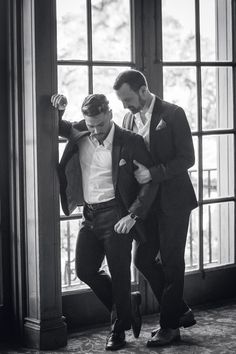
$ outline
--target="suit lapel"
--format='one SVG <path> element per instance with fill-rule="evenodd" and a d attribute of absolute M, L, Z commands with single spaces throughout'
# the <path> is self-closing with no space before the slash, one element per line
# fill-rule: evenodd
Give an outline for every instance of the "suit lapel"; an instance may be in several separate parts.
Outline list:
<path fill-rule="evenodd" d="M 151 119 L 149 135 L 150 137 L 150 151 L 152 151 L 152 149 L 155 139 L 155 130 L 161 119 L 162 106 L 162 102 L 160 98 L 158 97 L 156 97 L 156 99 L 153 110 Z"/>
<path fill-rule="evenodd" d="M 116 189 L 116 188 L 118 177 L 119 166 L 121 147 L 122 139 L 121 134 L 121 130 L 115 123 L 115 129 L 113 142 L 112 155 L 112 177 L 114 188 L 115 191 Z"/>

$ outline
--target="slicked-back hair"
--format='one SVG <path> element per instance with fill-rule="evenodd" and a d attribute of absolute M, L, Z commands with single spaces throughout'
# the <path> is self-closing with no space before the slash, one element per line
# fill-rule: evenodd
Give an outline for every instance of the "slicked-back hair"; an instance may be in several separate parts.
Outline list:
<path fill-rule="evenodd" d="M 128 84 L 133 91 L 138 92 L 140 88 L 140 87 L 144 86 L 148 87 L 146 78 L 145 77 L 140 71 L 132 69 L 128 70 L 127 70 L 120 73 L 116 79 L 114 84 L 113 87 L 114 90 L 119 90 L 121 86 L 125 83 Z"/>
<path fill-rule="evenodd" d="M 82 104 L 81 109 L 81 110 L 84 115 L 92 117 L 100 114 L 101 113 L 105 113 L 109 111 L 109 102 L 105 95 L 103 94 L 91 94 L 86 97 L 85 98 Z"/>

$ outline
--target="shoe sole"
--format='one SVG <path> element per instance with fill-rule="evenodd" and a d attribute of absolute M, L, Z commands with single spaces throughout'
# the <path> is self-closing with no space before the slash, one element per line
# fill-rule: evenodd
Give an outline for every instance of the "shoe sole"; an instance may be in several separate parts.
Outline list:
<path fill-rule="evenodd" d="M 135 295 L 135 310 L 137 311 L 134 311 L 136 314 L 137 312 L 140 318 L 140 328 L 138 332 L 134 332 L 136 331 L 132 328 L 134 327 L 132 323 L 131 324 L 133 333 L 135 338 L 138 338 L 141 330 L 142 323 L 142 319 L 139 307 L 141 305 L 142 297 L 140 293 L 136 294 Z"/>
<path fill-rule="evenodd" d="M 179 327 L 187 328 L 192 326 L 196 324 L 196 320 L 194 318 L 193 320 L 188 322 L 188 323 L 180 325 Z"/>
<path fill-rule="evenodd" d="M 181 336 L 179 335 L 177 336 L 170 341 L 168 342 L 162 342 L 164 343 L 156 341 L 150 342 L 152 341 L 148 342 L 147 343 L 147 347 L 159 347 L 171 345 L 172 343 L 181 341 Z"/>

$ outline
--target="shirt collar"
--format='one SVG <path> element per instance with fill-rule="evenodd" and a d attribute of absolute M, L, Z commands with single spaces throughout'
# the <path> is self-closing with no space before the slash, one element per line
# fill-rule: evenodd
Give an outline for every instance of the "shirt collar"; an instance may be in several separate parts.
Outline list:
<path fill-rule="evenodd" d="M 155 102 L 156 97 L 154 96 L 156 95 L 151 94 L 152 96 L 152 100 L 150 105 L 146 113 L 145 112 L 146 117 L 147 115 L 150 116 L 152 115 L 153 110 Z"/>
<path fill-rule="evenodd" d="M 113 144 L 113 140 L 114 136 L 115 128 L 114 122 L 112 122 L 112 125 L 110 131 L 107 136 L 105 140 L 103 142 L 104 147 L 108 148 Z"/>
<path fill-rule="evenodd" d="M 107 149 L 111 148 L 110 147 L 113 143 L 114 134 L 115 130 L 115 125 L 113 121 L 111 127 L 111 128 L 107 136 L 101 145 L 102 145 Z M 89 136 L 89 137 L 91 140 L 95 145 L 99 145 L 99 144 L 98 140 L 94 137 L 93 136 Z"/>
<path fill-rule="evenodd" d="M 156 97 L 155 96 L 155 95 L 151 93 L 152 99 L 151 103 L 148 109 L 145 114 L 145 116 L 148 120 L 151 117 L 153 110 L 155 102 Z M 140 112 L 139 112 L 135 114 L 135 119 L 138 118 L 139 120 L 140 116 Z"/>

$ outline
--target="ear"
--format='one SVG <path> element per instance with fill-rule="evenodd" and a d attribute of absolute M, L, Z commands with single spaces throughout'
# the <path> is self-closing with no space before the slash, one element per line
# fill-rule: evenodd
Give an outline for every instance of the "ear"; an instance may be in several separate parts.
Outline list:
<path fill-rule="evenodd" d="M 145 97 L 146 99 L 147 87 L 144 85 L 140 87 L 139 91 L 140 97 L 144 99 Z"/>
<path fill-rule="evenodd" d="M 109 120 L 112 120 L 113 117 L 113 113 L 111 109 L 109 111 Z"/>

